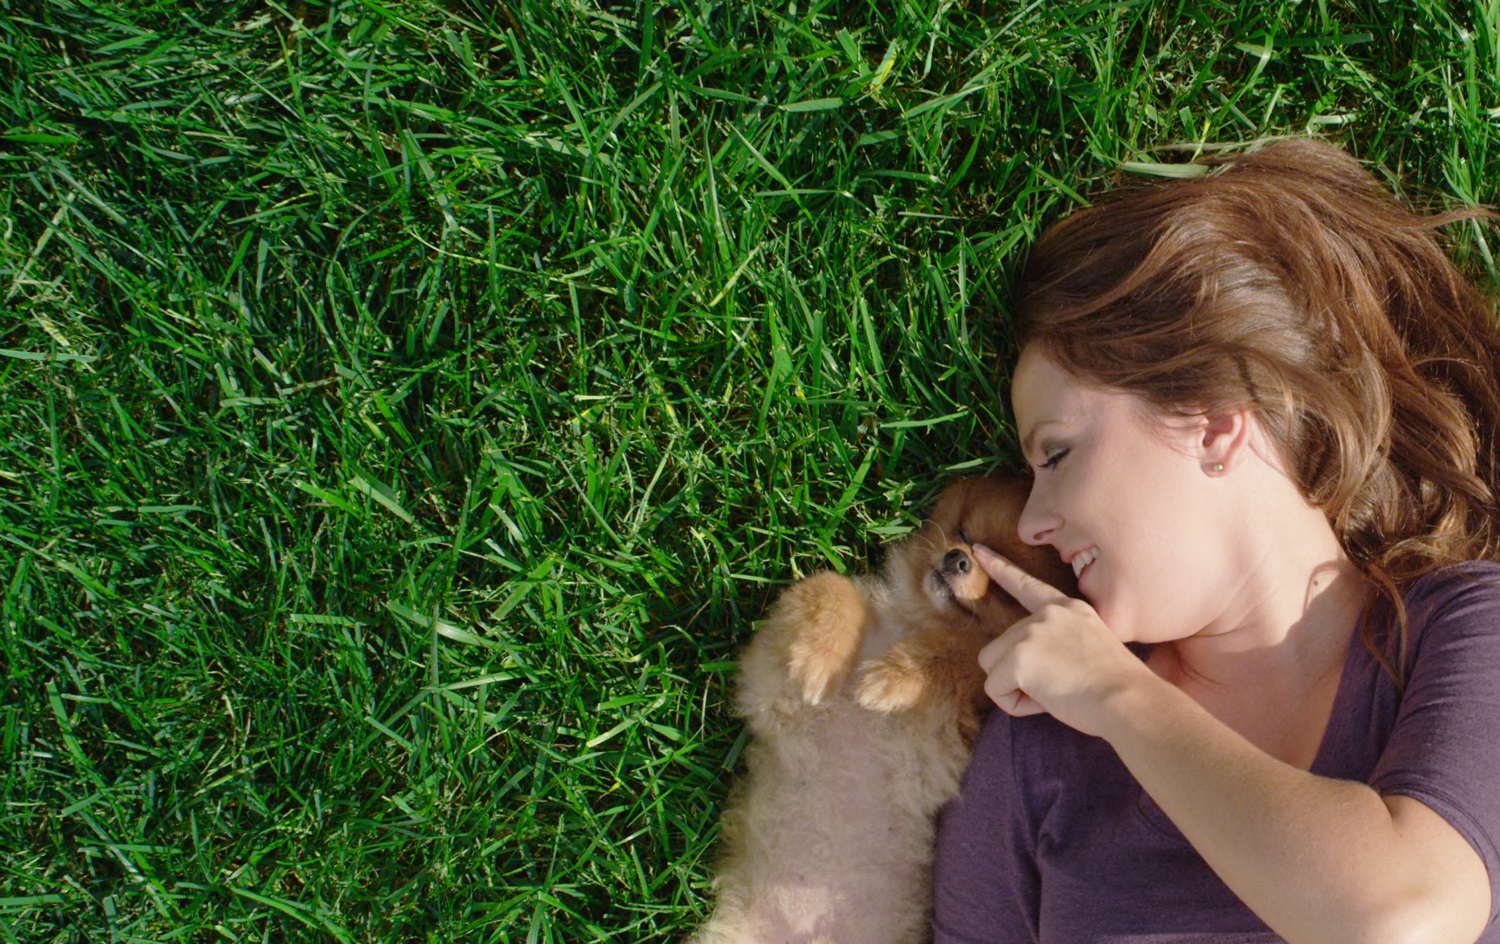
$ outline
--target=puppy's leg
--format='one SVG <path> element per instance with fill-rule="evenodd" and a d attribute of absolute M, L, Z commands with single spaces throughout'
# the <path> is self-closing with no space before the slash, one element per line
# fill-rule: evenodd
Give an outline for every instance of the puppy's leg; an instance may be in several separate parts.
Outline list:
<path fill-rule="evenodd" d="M 978 653 L 989 640 L 977 633 L 960 633 L 947 629 L 927 629 L 901 641 L 881 656 L 862 665 L 856 689 L 856 700 L 866 708 L 886 714 L 939 703 L 959 707 L 976 704 L 983 698 L 984 675 L 978 664 Z"/>
<path fill-rule="evenodd" d="M 831 573 L 822 573 L 806 579 L 793 588 L 788 603 L 795 608 L 793 617 L 799 619 L 799 630 L 791 642 L 789 668 L 793 679 L 801 681 L 804 700 L 815 705 L 839 687 L 853 666 L 860 647 L 867 617 L 864 599 L 855 584 L 847 578 Z"/>
<path fill-rule="evenodd" d="M 862 595 L 852 581 L 837 574 L 823 573 L 802 580 L 783 592 L 741 658 L 740 701 L 742 711 L 749 717 L 774 706 L 790 685 L 800 702 L 816 705 L 838 688 L 852 667 L 860 646 L 866 620 L 866 609 Z"/>

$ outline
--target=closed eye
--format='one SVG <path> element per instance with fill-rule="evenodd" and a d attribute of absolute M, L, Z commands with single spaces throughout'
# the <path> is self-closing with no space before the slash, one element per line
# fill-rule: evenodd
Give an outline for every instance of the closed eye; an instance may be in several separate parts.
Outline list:
<path fill-rule="evenodd" d="M 1054 469 L 1058 464 L 1071 450 L 1067 448 L 1063 448 L 1049 455 L 1045 462 L 1040 465 L 1038 469 L 1047 470 Z"/>

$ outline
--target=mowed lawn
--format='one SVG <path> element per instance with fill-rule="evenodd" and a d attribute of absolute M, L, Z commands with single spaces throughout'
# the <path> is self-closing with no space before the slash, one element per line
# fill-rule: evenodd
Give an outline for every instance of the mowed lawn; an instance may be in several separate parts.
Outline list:
<path fill-rule="evenodd" d="M 1414 0 L 1094 3 L 979 0 L 368 0 L 233 2 L 0 0 L 0 675 L 0 942 L 565 942 L 678 940 L 704 917 L 719 810 L 744 742 L 729 705 L 735 653 L 778 588 L 816 569 L 868 569 L 950 477 L 1019 465 L 1006 404 L 1008 287 L 1039 229 L 1112 181 L 1172 172 L 1196 153 L 1276 135 L 1314 133 L 1341 143 L 1422 206 L 1457 207 L 1500 200 L 1500 3 Z M 1456 253 L 1493 284 L 1497 229 L 1467 224 L 1451 232 Z"/>

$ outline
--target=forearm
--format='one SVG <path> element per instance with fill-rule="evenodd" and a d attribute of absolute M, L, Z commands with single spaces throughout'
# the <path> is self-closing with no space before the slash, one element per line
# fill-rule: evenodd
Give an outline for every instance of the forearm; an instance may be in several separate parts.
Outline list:
<path fill-rule="evenodd" d="M 1276 760 L 1221 723 L 1177 688 L 1153 676 L 1120 692 L 1110 715 L 1114 720 L 1104 734 L 1137 780 L 1226 884 L 1275 931 L 1292 943 L 1350 940 L 1376 941 L 1394 930 L 1432 931 L 1433 902 L 1443 870 L 1408 847 L 1386 802 L 1368 785 L 1319 777 Z M 1445 940 L 1460 940 L 1453 927 L 1444 927 Z"/>

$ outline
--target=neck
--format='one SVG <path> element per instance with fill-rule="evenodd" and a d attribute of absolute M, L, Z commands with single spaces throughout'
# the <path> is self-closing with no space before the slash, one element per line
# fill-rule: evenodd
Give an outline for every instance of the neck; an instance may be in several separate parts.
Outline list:
<path fill-rule="evenodd" d="M 1280 518 L 1286 526 L 1274 529 L 1260 546 L 1249 548 L 1236 565 L 1237 583 L 1226 596 L 1226 605 L 1215 620 L 1196 634 L 1167 644 L 1160 656 L 1153 655 L 1153 664 L 1178 683 L 1258 692 L 1261 698 L 1303 692 L 1341 670 L 1348 645 L 1369 595 L 1368 583 L 1344 554 L 1322 512 L 1304 506 L 1301 514 Z"/>

